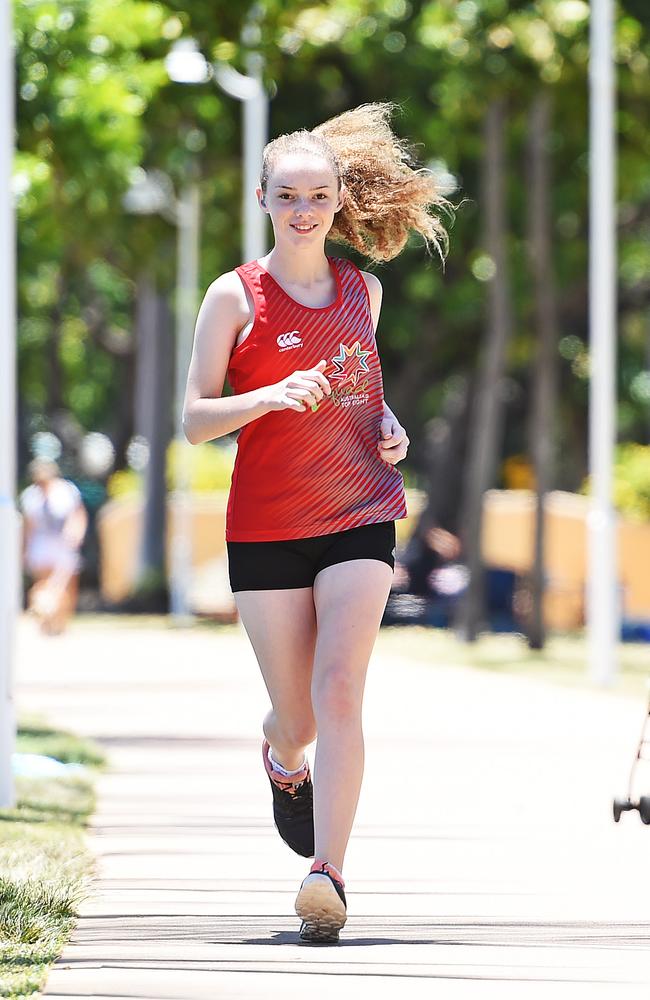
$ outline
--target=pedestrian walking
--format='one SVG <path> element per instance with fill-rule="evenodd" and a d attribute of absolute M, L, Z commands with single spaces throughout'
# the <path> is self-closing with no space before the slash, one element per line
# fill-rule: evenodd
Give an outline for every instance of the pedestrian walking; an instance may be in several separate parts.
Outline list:
<path fill-rule="evenodd" d="M 344 113 L 315 128 L 280 136 L 265 147 L 257 196 L 261 210 L 270 215 L 275 237 L 271 252 L 218 277 L 208 288 L 198 315 L 184 407 L 184 433 L 194 445 L 240 430 L 227 512 L 226 532 L 231 588 L 270 696 L 271 708 L 263 723 L 262 760 L 271 784 L 275 823 L 282 838 L 298 854 L 315 859 L 295 899 L 302 942 L 337 942 L 347 908 L 342 868 L 359 796 L 364 760 L 361 708 L 367 667 L 391 586 L 395 553 L 395 520 L 407 516 L 403 480 L 396 466 L 407 455 L 409 436 L 385 401 L 375 334 L 383 295 L 380 279 L 350 261 L 325 254 L 325 237 L 351 246 L 372 261 L 388 261 L 402 251 L 412 230 L 442 254 L 446 236 L 436 210 L 444 204 L 431 172 L 417 167 L 405 144 L 392 133 L 390 104 L 371 104 Z M 313 781 L 305 750 L 317 737 Z M 222 396 L 226 376 L 234 394 Z"/>
<path fill-rule="evenodd" d="M 80 550 L 88 525 L 88 518 L 78 487 L 61 476 L 57 462 L 37 456 L 27 468 L 33 482 L 21 494 L 19 500 L 23 516 L 23 563 L 26 571 L 33 581 L 28 593 L 28 610 L 35 615 L 44 634 L 53 635 L 63 632 L 76 607 L 81 566 Z"/>

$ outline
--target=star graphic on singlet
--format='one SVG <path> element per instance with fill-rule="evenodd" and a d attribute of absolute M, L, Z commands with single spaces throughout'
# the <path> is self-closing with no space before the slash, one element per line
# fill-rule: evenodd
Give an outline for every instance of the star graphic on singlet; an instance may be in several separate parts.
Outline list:
<path fill-rule="evenodd" d="M 366 359 L 372 352 L 362 350 L 360 342 L 358 341 L 351 347 L 340 344 L 339 353 L 331 359 L 338 370 L 328 375 L 328 379 L 339 380 L 341 385 L 348 383 L 355 387 L 363 375 L 369 372 L 369 366 Z"/>

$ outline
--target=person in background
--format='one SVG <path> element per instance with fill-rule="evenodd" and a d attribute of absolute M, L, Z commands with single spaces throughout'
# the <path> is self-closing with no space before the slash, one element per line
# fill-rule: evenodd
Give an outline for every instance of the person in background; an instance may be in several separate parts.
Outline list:
<path fill-rule="evenodd" d="M 458 563 L 461 555 L 461 544 L 458 537 L 440 526 L 435 524 L 425 529 L 414 533 L 407 547 L 403 560 L 408 576 L 408 593 L 429 596 L 438 594 L 437 584 L 441 570 Z"/>
<path fill-rule="evenodd" d="M 35 458 L 27 468 L 32 482 L 21 494 L 19 499 L 23 517 L 23 566 L 33 582 L 28 594 L 28 610 L 38 618 L 42 633 L 51 635 L 63 632 L 77 605 L 79 575 L 81 567 L 80 549 L 88 527 L 88 517 L 78 489 L 72 482 L 61 477 L 57 462 L 44 458 Z"/>

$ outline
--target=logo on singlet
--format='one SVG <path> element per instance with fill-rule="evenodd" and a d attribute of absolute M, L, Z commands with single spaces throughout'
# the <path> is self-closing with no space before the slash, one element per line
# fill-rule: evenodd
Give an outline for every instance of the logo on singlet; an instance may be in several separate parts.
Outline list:
<path fill-rule="evenodd" d="M 279 335 L 277 338 L 277 343 L 281 353 L 285 351 L 303 346 L 302 341 L 299 335 L 299 331 L 295 330 Z"/>
<path fill-rule="evenodd" d="M 326 375 L 332 384 L 331 403 L 345 409 L 367 404 L 370 399 L 369 391 L 370 383 L 370 370 L 368 359 L 372 352 L 363 350 L 359 340 L 351 347 L 341 343 L 339 347 L 339 351 L 331 360 L 336 369 Z"/>

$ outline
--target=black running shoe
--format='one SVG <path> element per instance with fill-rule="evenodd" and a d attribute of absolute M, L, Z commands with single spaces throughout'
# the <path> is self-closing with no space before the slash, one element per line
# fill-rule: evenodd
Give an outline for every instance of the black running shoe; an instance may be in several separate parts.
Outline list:
<path fill-rule="evenodd" d="M 290 848 L 301 856 L 314 857 L 313 796 L 313 788 L 308 762 L 297 775 L 286 778 L 274 770 L 268 758 L 269 743 L 263 740 L 263 755 L 264 765 L 271 784 L 273 796 L 273 812 L 275 824 L 281 837 Z"/>
<path fill-rule="evenodd" d="M 310 872 L 301 885 L 295 904 L 296 913 L 301 918 L 300 941 L 305 943 L 320 944 L 334 944 L 339 942 L 339 932 L 346 922 L 347 916 L 347 906 L 343 880 L 339 872 L 326 862 L 316 860 L 311 867 Z"/>

